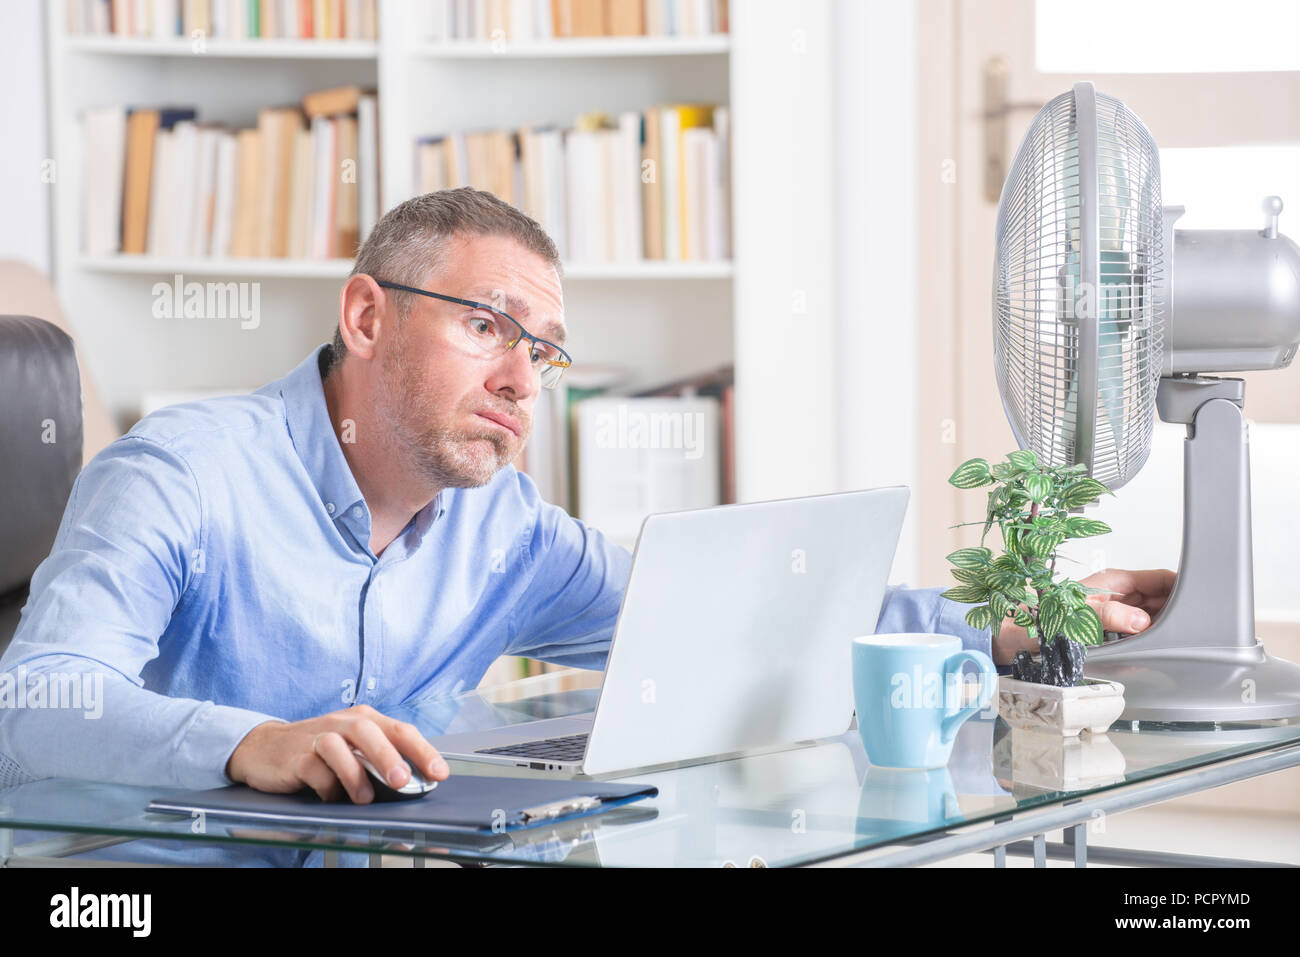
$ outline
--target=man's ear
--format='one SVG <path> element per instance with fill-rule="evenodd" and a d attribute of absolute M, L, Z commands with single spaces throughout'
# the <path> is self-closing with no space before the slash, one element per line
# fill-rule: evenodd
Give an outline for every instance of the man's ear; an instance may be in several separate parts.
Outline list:
<path fill-rule="evenodd" d="M 396 322 L 395 305 L 370 275 L 359 274 L 350 277 L 342 288 L 340 295 L 340 332 L 349 354 L 368 360 L 374 358 L 379 337 L 392 324 Z"/>

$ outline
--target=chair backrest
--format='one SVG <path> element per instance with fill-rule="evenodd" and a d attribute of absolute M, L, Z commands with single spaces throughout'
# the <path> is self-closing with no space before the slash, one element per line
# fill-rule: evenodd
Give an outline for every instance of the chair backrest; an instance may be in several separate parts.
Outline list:
<path fill-rule="evenodd" d="M 77 332 L 63 313 L 63 309 L 48 276 L 27 262 L 0 259 L 0 315 L 39 316 L 78 340 Z M 122 433 L 99 394 L 92 373 L 83 355 L 79 355 L 82 397 L 82 416 L 84 436 L 83 464 L 88 462 Z M 81 317 L 83 322 L 94 321 L 98 316 Z"/>
<path fill-rule="evenodd" d="M 0 593 L 11 607 L 16 597 L 24 593 L 34 570 L 49 553 L 82 461 L 83 447 L 82 403 L 79 372 L 73 342 L 67 334 L 49 322 L 29 316 L 0 316 L 0 489 L 4 489 L 4 507 L 0 509 Z M 0 615 L 0 649 L 7 645 L 18 617 L 11 613 Z"/>

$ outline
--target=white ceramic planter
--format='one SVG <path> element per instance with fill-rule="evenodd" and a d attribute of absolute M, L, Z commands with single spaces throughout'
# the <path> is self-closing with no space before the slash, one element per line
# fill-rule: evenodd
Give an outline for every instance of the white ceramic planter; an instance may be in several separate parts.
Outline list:
<path fill-rule="evenodd" d="M 1124 707 L 1123 686 L 1117 682 L 1085 679 L 1085 684 L 1073 687 L 1062 687 L 1022 681 L 1003 676 L 999 678 L 998 700 L 999 714 L 1013 728 L 1044 731 L 1073 738 L 1085 730 L 1093 734 L 1103 734 L 1121 714 Z"/>

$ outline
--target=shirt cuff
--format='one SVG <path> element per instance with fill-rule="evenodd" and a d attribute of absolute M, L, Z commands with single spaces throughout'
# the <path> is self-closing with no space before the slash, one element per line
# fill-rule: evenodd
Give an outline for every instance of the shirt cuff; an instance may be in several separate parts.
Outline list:
<path fill-rule="evenodd" d="M 179 785 L 195 789 L 223 787 L 237 783 L 228 777 L 225 770 L 235 749 L 255 726 L 268 722 L 289 723 L 280 718 L 241 708 L 212 704 L 199 714 L 185 735 L 182 744 L 179 766 L 188 769 Z"/>
<path fill-rule="evenodd" d="M 965 615 L 976 605 L 961 603 L 940 597 L 936 597 L 938 608 L 935 629 L 937 633 L 953 635 L 961 639 L 963 650 L 978 650 L 992 659 L 992 637 L 989 629 L 975 629 L 965 621 Z"/>

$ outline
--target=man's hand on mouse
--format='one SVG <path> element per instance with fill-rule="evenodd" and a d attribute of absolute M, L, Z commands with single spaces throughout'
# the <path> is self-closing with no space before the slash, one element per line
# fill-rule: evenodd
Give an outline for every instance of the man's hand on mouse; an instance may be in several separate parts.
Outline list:
<path fill-rule="evenodd" d="M 1127 634 L 1136 634 L 1146 629 L 1157 612 L 1161 611 L 1173 588 L 1177 573 L 1168 569 L 1130 570 L 1105 569 L 1079 581 L 1087 587 L 1106 589 L 1110 594 L 1089 595 L 1087 601 L 1098 613 L 1104 630 Z M 1018 650 L 1026 650 L 1033 654 L 1038 654 L 1038 639 L 1030 640 L 1025 628 L 1015 625 L 1011 619 L 1004 619 L 993 644 L 993 660 L 1000 665 L 1010 664 Z"/>
<path fill-rule="evenodd" d="M 277 793 L 292 793 L 309 786 L 325 801 L 341 800 L 345 794 L 353 803 L 368 803 L 374 799 L 374 790 L 368 774 L 351 750 L 356 747 L 377 767 L 386 772 L 390 786 L 400 788 L 411 779 L 406 762 L 430 779 L 444 781 L 450 774 L 446 763 L 415 726 L 386 716 L 367 705 L 360 705 L 294 723 L 267 722 L 252 728 L 232 753 L 226 771 L 231 780 L 258 790 Z"/>

